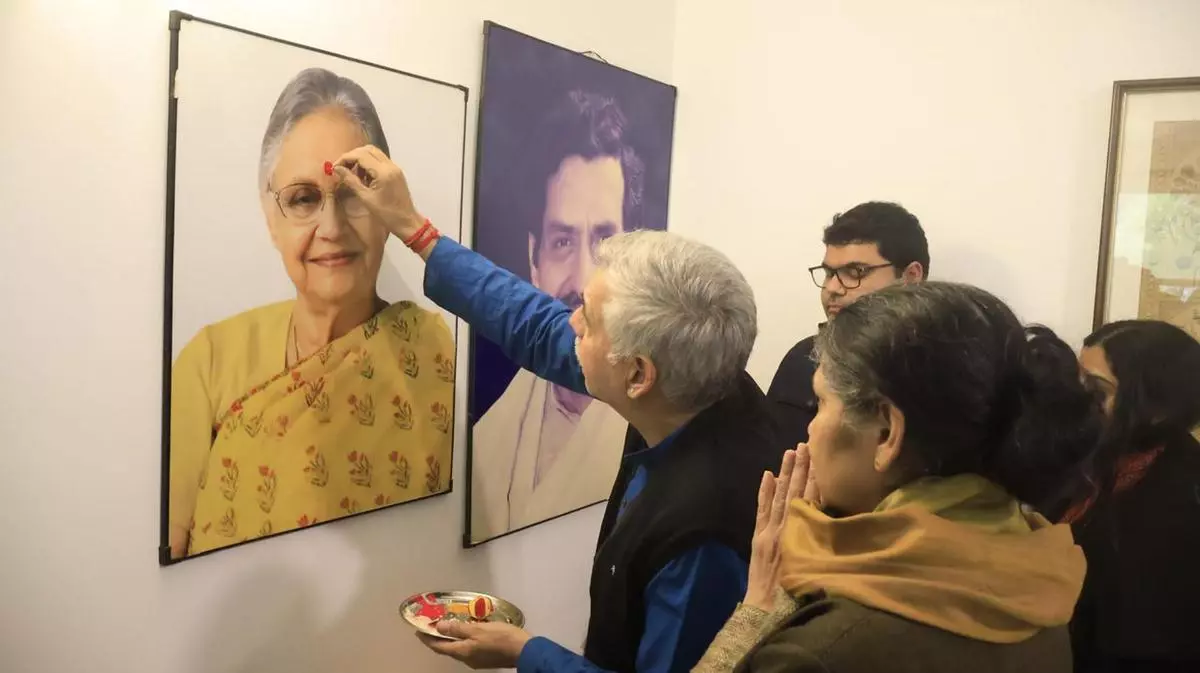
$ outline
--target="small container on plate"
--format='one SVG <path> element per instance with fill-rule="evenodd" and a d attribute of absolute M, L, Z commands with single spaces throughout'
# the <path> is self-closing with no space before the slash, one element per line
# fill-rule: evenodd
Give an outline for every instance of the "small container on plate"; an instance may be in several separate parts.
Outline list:
<path fill-rule="evenodd" d="M 444 620 L 458 620 L 472 622 L 494 622 L 507 623 L 523 629 L 525 620 L 522 611 L 510 602 L 491 595 L 468 591 L 451 591 L 447 592 L 430 592 L 413 595 L 401 603 L 399 611 L 406 621 L 419 631 L 434 637 L 450 640 L 454 639 L 439 633 L 436 628 L 438 622 Z"/>

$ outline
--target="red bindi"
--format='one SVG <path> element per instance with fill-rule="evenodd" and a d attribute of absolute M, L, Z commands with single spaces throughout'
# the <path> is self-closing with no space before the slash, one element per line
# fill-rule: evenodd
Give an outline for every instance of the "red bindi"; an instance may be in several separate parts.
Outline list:
<path fill-rule="evenodd" d="M 323 166 L 324 172 L 327 176 L 332 176 L 334 167 L 332 161 L 325 161 Z"/>

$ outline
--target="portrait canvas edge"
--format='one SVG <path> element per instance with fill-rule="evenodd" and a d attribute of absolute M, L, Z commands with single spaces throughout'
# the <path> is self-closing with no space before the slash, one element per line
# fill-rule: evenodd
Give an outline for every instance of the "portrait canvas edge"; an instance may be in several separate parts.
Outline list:
<path fill-rule="evenodd" d="M 297 532 L 454 493 L 454 457 L 456 449 L 457 419 L 451 428 L 450 458 L 445 488 L 437 492 L 336 517 L 310 525 L 237 542 L 175 559 L 171 558 L 169 515 L 171 404 L 171 388 L 173 356 L 173 339 L 172 334 L 175 237 L 176 149 L 178 106 L 176 75 L 179 69 L 180 34 L 184 23 L 190 21 L 365 66 L 459 91 L 462 95 L 462 137 L 460 143 L 459 199 L 456 226 L 457 239 L 462 240 L 466 184 L 466 152 L 470 88 L 449 82 L 350 56 L 211 20 L 178 10 L 169 10 L 168 15 L 169 47 L 168 58 L 167 115 L 165 166 L 163 324 L 161 388 L 162 392 L 159 538 L 157 557 L 159 565 L 165 567 L 243 546 L 289 535 Z M 454 320 L 450 329 L 454 339 L 455 376 L 450 414 L 452 419 L 458 418 L 459 358 L 461 330 L 460 320 Z"/>

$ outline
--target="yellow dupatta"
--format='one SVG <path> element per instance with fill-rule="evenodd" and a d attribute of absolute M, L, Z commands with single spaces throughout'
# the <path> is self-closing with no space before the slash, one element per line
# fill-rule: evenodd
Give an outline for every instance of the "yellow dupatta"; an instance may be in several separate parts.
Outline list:
<path fill-rule="evenodd" d="M 212 447 L 199 483 L 188 545 L 190 555 L 438 493 L 448 489 L 453 428 L 454 348 L 452 334 L 440 315 L 422 309 L 409 301 L 393 305 L 295 366 L 254 387 L 215 418 Z"/>
<path fill-rule="evenodd" d="M 796 598 L 818 590 L 976 640 L 997 643 L 1015 643 L 1030 638 L 1042 629 L 1068 624 L 1083 584 L 1087 563 L 1068 526 L 1051 524 L 1039 514 L 1025 514 L 1018 502 L 998 486 L 977 475 L 963 474 L 951 477 L 922 479 L 891 493 L 873 512 L 834 519 L 802 499 L 793 500 L 783 535 L 781 586 Z"/>

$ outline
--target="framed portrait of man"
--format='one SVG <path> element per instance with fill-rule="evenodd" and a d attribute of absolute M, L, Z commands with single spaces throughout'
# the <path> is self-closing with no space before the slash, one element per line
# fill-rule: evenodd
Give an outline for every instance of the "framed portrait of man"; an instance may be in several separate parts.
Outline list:
<path fill-rule="evenodd" d="M 456 320 L 422 295 L 423 265 L 337 177 L 331 166 L 346 153 L 369 144 L 386 154 L 406 157 L 405 169 L 416 198 L 449 236 L 460 237 L 466 90 L 460 87 L 172 12 L 168 117 L 164 331 L 163 484 L 159 560 L 165 564 L 450 491 L 454 431 Z"/>
<path fill-rule="evenodd" d="M 580 54 L 490 22 L 485 24 L 485 48 L 477 150 L 474 246 L 477 251 L 573 308 L 581 304 L 583 288 L 593 272 L 595 245 L 614 234 L 645 228 L 666 229 L 676 88 L 606 63 L 600 56 Z M 465 544 L 469 547 L 603 501 L 608 497 L 619 465 L 627 423 L 607 405 L 548 382 L 516 366 L 491 341 L 472 336 L 468 443 L 469 487 Z"/>

